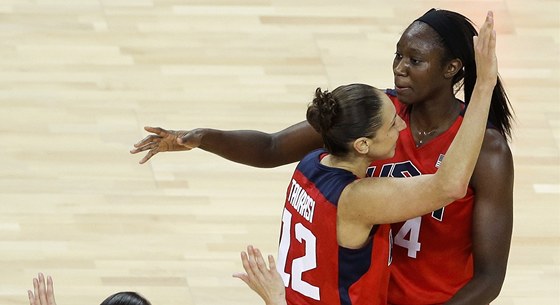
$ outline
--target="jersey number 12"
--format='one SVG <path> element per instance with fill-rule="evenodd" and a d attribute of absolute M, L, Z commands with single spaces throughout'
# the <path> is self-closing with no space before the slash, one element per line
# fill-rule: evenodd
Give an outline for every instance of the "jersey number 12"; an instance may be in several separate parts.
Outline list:
<path fill-rule="evenodd" d="M 291 279 L 291 286 L 293 290 L 316 300 L 320 300 L 319 287 L 313 285 L 302 280 L 302 273 L 317 268 L 316 257 L 316 238 L 310 230 L 300 223 L 296 223 L 294 226 L 295 237 L 300 243 L 305 244 L 305 255 L 301 257 L 294 259 L 291 264 L 291 273 L 286 273 L 286 263 L 291 241 L 292 214 L 285 208 L 282 216 L 282 230 L 279 248 L 277 269 L 281 276 L 285 287 L 289 286 Z"/>

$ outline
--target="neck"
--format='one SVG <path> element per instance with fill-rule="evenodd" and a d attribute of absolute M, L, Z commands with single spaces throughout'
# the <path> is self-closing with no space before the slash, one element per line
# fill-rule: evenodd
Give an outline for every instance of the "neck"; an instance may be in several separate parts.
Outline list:
<path fill-rule="evenodd" d="M 411 129 L 414 125 L 414 130 L 421 132 L 431 132 L 435 130 L 439 133 L 449 128 L 450 124 L 455 121 L 461 110 L 460 104 L 456 100 L 455 96 L 451 92 L 440 97 L 417 104 L 412 105 L 410 115 L 410 121 Z"/>
<path fill-rule="evenodd" d="M 329 154 L 321 160 L 322 164 L 330 167 L 339 168 L 347 170 L 351 172 L 355 175 L 360 178 L 364 178 L 368 167 L 371 163 L 372 160 L 369 159 L 364 156 L 342 157 L 337 157 Z"/>

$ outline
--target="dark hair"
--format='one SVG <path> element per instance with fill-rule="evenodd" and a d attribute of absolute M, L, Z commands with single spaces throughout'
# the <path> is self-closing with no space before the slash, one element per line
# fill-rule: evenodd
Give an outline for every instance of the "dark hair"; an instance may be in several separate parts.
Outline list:
<path fill-rule="evenodd" d="M 110 296 L 103 301 L 100 305 L 152 305 L 149 301 L 137 293 L 135 292 L 119 292 Z"/>
<path fill-rule="evenodd" d="M 478 35 L 478 33 L 472 21 L 466 17 L 458 13 L 452 11 L 431 9 L 414 22 L 424 22 L 433 29 L 439 35 L 440 41 L 438 42 L 444 49 L 443 63 L 456 58 L 460 59 L 463 64 L 463 68 L 453 77 L 453 84 L 459 91 L 462 86 L 464 88 L 465 105 L 469 104 L 477 77 L 473 41 L 472 37 Z M 506 138 L 511 138 L 511 127 L 512 115 L 511 104 L 502 84 L 501 78 L 498 76 L 497 83 L 493 91 L 489 114 L 489 122 Z"/>
<path fill-rule="evenodd" d="M 380 97 L 381 92 L 373 87 L 365 84 L 351 84 L 337 87 L 332 93 L 327 90 L 323 91 L 319 88 L 316 89 L 314 98 L 307 110 L 307 120 L 314 129 L 321 134 L 326 149 L 333 155 L 338 156 L 342 156 L 348 153 L 350 149 L 349 143 L 361 137 L 373 137 L 382 123 L 381 115 L 382 101 Z"/>

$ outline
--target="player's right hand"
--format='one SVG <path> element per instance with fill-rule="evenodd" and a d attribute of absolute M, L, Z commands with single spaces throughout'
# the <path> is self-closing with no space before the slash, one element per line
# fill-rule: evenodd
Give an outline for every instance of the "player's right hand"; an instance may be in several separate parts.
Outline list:
<path fill-rule="evenodd" d="M 475 56 L 477 75 L 477 79 L 484 83 L 492 86 L 492 87 L 496 85 L 497 79 L 498 67 L 496 53 L 496 33 L 494 30 L 494 19 L 493 12 L 489 11 L 484 23 L 480 28 L 478 36 L 473 37 L 473 44 Z"/>

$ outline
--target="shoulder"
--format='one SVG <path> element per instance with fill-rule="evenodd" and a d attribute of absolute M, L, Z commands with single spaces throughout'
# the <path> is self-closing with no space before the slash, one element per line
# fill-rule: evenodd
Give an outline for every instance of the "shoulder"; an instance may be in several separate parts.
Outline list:
<path fill-rule="evenodd" d="M 483 185 L 489 186 L 502 182 L 510 181 L 513 176 L 513 158 L 511 150 L 507 141 L 503 135 L 502 136 L 498 130 L 492 128 L 488 128 L 485 133 L 480 153 L 473 175 L 472 184 L 480 187 Z"/>
<path fill-rule="evenodd" d="M 500 157 L 498 156 L 507 157 L 512 155 L 511 150 L 507 141 L 505 137 L 497 130 L 493 128 L 487 128 L 484 137 L 482 145 L 480 157 Z"/>

